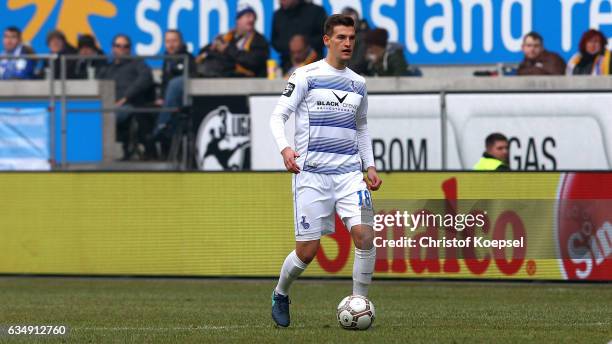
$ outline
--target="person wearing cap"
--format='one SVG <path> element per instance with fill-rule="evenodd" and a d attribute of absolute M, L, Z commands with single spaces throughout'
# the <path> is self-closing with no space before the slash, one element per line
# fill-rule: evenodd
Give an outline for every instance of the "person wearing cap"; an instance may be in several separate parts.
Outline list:
<path fill-rule="evenodd" d="M 411 74 L 404 56 L 403 47 L 396 43 L 389 43 L 387 30 L 380 28 L 368 31 L 365 38 L 367 47 L 366 50 L 366 58 L 368 62 L 367 70 L 365 74 L 369 76 L 410 76 Z"/>
<path fill-rule="evenodd" d="M 481 158 L 474 167 L 474 170 L 481 171 L 509 171 L 510 169 L 508 162 L 509 152 L 509 142 L 506 136 L 500 133 L 491 133 L 485 140 L 485 149 L 486 149 Z"/>
<path fill-rule="evenodd" d="M 105 56 L 104 52 L 99 48 L 94 37 L 88 34 L 85 34 L 78 37 L 77 51 L 79 56 L 85 57 L 76 61 L 74 74 L 76 79 L 85 79 L 96 76 L 102 68 L 103 69 L 107 64 L 107 60 L 100 58 L 91 59 L 86 57 L 101 57 Z"/>
<path fill-rule="evenodd" d="M 269 46 L 264 36 L 259 33 L 255 30 L 255 24 L 257 17 L 255 10 L 251 7 L 247 5 L 239 7 L 236 17 L 236 27 L 232 30 L 215 38 L 213 42 L 201 49 L 195 61 L 199 64 L 198 71 L 205 77 L 267 77 L 267 67 L 266 62 L 269 55 Z"/>

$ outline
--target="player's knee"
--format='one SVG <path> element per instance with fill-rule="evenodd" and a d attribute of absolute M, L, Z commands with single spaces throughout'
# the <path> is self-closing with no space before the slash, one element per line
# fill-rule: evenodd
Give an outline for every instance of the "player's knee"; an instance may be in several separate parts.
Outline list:
<path fill-rule="evenodd" d="M 352 229 L 353 239 L 355 246 L 360 249 L 367 250 L 371 249 L 373 246 L 373 242 L 375 234 L 371 227 L 364 226 L 356 226 Z"/>
<path fill-rule="evenodd" d="M 316 256 L 319 246 L 319 241 L 304 242 L 300 242 L 296 244 L 296 253 L 299 259 L 305 264 L 309 264 Z"/>

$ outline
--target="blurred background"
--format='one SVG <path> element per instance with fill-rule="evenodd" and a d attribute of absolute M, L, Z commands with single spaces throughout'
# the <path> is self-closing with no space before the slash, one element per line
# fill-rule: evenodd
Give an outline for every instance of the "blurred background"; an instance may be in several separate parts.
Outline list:
<path fill-rule="evenodd" d="M 268 119 L 287 78 L 294 69 L 324 57 L 321 28 L 327 14 L 343 13 L 353 16 L 357 23 L 357 43 L 350 67 L 367 78 L 369 95 L 369 124 L 377 167 L 381 171 L 433 170 L 470 170 L 494 152 L 485 141 L 505 143 L 505 151 L 496 157 L 510 170 L 609 170 L 612 149 L 612 120 L 609 114 L 612 61 L 608 44 L 612 32 L 611 3 L 599 0 L 577 1 L 487 0 L 478 1 L 366 0 L 358 1 L 248 0 L 240 1 L 146 0 L 134 1 L 6 0 L 0 6 L 3 23 L 3 44 L 0 61 L 0 170 L 231 170 L 276 171 L 284 168 L 269 133 Z M 293 134 L 290 121 L 287 134 Z"/>

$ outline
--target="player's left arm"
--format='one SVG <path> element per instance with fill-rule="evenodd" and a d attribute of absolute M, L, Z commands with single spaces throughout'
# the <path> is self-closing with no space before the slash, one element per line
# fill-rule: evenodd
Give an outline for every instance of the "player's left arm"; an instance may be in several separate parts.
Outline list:
<path fill-rule="evenodd" d="M 377 173 L 373 156 L 372 142 L 369 133 L 367 124 L 368 98 L 366 90 L 357 113 L 356 121 L 358 146 L 361 159 L 364 165 L 367 169 L 367 176 L 365 179 L 366 183 L 371 191 L 375 191 L 379 189 L 382 183 L 382 181 Z"/>

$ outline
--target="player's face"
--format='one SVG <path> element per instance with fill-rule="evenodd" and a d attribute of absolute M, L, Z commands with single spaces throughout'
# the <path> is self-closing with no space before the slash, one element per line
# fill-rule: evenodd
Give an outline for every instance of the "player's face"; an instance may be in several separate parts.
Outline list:
<path fill-rule="evenodd" d="M 527 59 L 534 59 L 538 57 L 539 57 L 543 50 L 542 42 L 539 40 L 532 37 L 526 37 L 523 44 L 522 49 L 524 54 Z"/>
<path fill-rule="evenodd" d="M 500 141 L 496 141 L 488 150 L 488 153 L 497 159 L 503 161 L 508 161 L 509 150 L 508 146 L 508 142 L 503 140 L 498 140 Z"/>
<path fill-rule="evenodd" d="M 324 37 L 324 42 L 328 50 L 328 54 L 335 58 L 344 62 L 347 62 L 351 59 L 355 42 L 356 35 L 355 34 L 355 28 L 351 26 L 335 26 L 331 37 L 326 35 Z"/>

